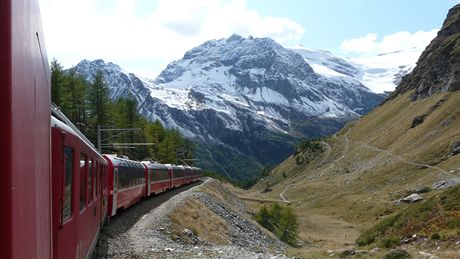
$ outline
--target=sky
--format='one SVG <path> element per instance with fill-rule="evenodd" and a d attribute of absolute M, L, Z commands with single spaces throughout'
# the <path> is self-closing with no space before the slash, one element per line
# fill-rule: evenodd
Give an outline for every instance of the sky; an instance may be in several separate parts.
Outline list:
<path fill-rule="evenodd" d="M 449 9 L 460 1 L 446 0 L 39 0 L 41 10 L 48 56 L 50 60 L 55 58 L 66 68 L 76 65 L 83 59 L 103 59 L 117 64 L 129 72 L 134 72 L 146 77 L 155 78 L 169 63 L 182 57 L 186 51 L 208 40 L 225 38 L 235 33 L 245 36 L 270 37 L 286 47 L 302 46 L 315 49 L 326 50 L 343 57 L 364 57 L 406 48 L 426 46 L 440 29 Z"/>

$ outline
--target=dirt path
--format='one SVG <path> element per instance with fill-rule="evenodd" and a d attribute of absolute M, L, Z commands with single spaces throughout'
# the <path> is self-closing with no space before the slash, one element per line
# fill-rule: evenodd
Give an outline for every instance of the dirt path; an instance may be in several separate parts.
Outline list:
<path fill-rule="evenodd" d="M 331 151 L 331 147 L 327 142 L 323 141 L 321 141 L 321 143 L 324 147 L 325 145 L 326 150 L 323 155 L 323 159 L 320 161 L 316 167 L 316 169 L 320 168 L 326 163 L 330 156 Z M 279 196 L 283 202 L 288 203 L 292 202 L 290 201 L 284 197 L 284 195 L 291 187 L 295 185 L 295 183 L 293 182 L 297 181 L 297 177 L 291 180 L 291 181 L 283 190 L 279 195 Z M 320 170 L 320 175 L 314 178 L 320 178 L 324 172 L 324 170 Z"/>
<path fill-rule="evenodd" d="M 407 160 L 401 156 L 393 153 L 387 150 L 383 149 L 373 146 L 361 141 L 356 141 L 356 143 L 360 144 L 368 148 L 373 150 L 382 152 L 399 160 L 405 163 L 413 165 L 418 166 L 429 168 L 436 170 L 442 174 L 449 177 L 453 177 L 454 176 L 445 170 L 439 167 L 415 162 Z"/>
<path fill-rule="evenodd" d="M 283 202 L 287 203 L 291 203 L 284 197 L 284 194 L 290 187 L 294 185 L 293 183 L 289 184 L 279 195 L 279 196 L 283 201 Z"/>
<path fill-rule="evenodd" d="M 348 136 L 351 130 L 351 128 L 350 127 L 346 133 L 345 132 L 344 139 L 344 148 L 342 152 L 342 155 L 333 162 L 336 163 L 343 159 L 346 155 L 348 153 L 349 145 L 349 140 Z"/>
<path fill-rule="evenodd" d="M 264 203 L 276 203 L 281 202 L 288 203 L 290 202 L 284 199 L 280 200 L 274 199 L 268 199 L 258 198 L 242 196 L 239 196 L 237 197 L 243 200 L 259 202 Z"/>

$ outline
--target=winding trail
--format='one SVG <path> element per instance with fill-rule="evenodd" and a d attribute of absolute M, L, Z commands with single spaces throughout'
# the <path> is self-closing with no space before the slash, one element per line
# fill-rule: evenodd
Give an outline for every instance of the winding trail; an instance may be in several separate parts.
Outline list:
<path fill-rule="evenodd" d="M 324 153 L 323 158 L 318 164 L 316 167 L 316 169 L 317 169 L 323 166 L 329 158 L 330 156 L 331 151 L 331 147 L 327 142 L 323 141 L 321 141 L 321 143 L 324 147 L 325 145 L 326 150 Z M 279 195 L 279 196 L 283 202 L 288 203 L 290 203 L 290 201 L 284 197 L 284 195 L 290 188 L 290 187 L 294 186 L 294 182 L 296 179 L 295 177 L 283 190 Z M 324 171 L 322 171 L 320 175 L 317 178 L 321 177 Z"/>
<path fill-rule="evenodd" d="M 355 141 L 355 142 L 364 146 L 367 148 L 377 151 L 378 151 L 382 152 L 399 160 L 405 163 L 413 165 L 418 166 L 429 168 L 436 170 L 445 175 L 446 176 L 450 177 L 454 176 L 447 171 L 439 167 L 420 163 L 414 162 L 407 160 L 401 156 L 393 153 L 387 150 L 383 149 L 373 146 L 361 141 Z"/>
<path fill-rule="evenodd" d="M 239 199 L 243 200 L 259 202 L 264 203 L 277 203 L 279 202 L 290 203 L 290 202 L 284 199 L 283 200 L 271 199 L 266 199 L 250 197 L 242 196 L 238 196 Z"/>
<path fill-rule="evenodd" d="M 279 197 L 284 201 L 282 202 L 289 203 L 291 202 L 284 197 L 284 193 L 294 184 L 292 183 L 290 183 L 279 195 Z"/>
<path fill-rule="evenodd" d="M 346 155 L 348 153 L 349 145 L 349 141 L 350 143 L 348 136 L 351 130 L 351 128 L 350 127 L 346 133 L 345 132 L 344 139 L 344 148 L 342 152 L 342 156 L 341 156 L 334 161 L 332 162 L 336 163 L 343 159 Z"/>
<path fill-rule="evenodd" d="M 346 133 L 345 132 L 344 139 L 344 147 L 341 156 L 333 161 L 331 163 L 337 163 L 341 161 L 345 157 L 348 152 L 350 142 L 354 142 L 359 144 L 369 149 L 376 151 L 382 152 L 405 163 L 412 165 L 433 169 L 437 171 L 443 175 L 447 177 L 452 178 L 454 175 L 443 169 L 439 167 L 416 162 L 410 161 L 399 155 L 393 153 L 387 150 L 379 148 L 361 141 L 355 141 L 351 140 L 348 136 L 351 131 L 350 127 Z M 331 151 L 331 147 L 326 141 L 321 141 L 322 145 L 326 147 L 326 151 L 322 160 L 317 166 L 316 168 L 319 168 L 323 166 L 329 158 Z M 288 204 L 290 201 L 284 197 L 285 193 L 294 185 L 293 181 L 287 185 L 279 195 L 282 201 Z M 322 177 L 324 170 L 322 170 L 319 175 L 309 180 L 315 180 Z"/>

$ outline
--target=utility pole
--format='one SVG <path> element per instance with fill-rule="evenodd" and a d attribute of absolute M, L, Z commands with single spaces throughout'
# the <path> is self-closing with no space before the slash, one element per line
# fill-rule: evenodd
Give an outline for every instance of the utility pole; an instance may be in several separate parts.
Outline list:
<path fill-rule="evenodd" d="M 97 149 L 100 154 L 101 152 L 101 130 L 100 125 L 97 125 Z"/>
<path fill-rule="evenodd" d="M 122 134 L 124 134 L 130 131 L 141 131 L 141 129 L 139 128 L 122 128 L 118 129 L 114 128 L 110 128 L 102 129 L 100 125 L 97 125 L 97 149 L 101 154 L 102 144 L 102 143 L 118 136 Z M 105 131 L 118 131 L 118 133 L 108 138 L 104 139 L 102 139 L 102 132 Z M 154 144 L 152 143 L 138 143 L 141 144 Z"/>

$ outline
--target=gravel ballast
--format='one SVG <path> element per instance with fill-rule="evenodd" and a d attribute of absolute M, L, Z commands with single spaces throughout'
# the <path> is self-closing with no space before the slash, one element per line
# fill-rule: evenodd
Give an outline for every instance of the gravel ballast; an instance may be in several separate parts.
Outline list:
<path fill-rule="evenodd" d="M 167 194 L 171 197 L 162 197 L 163 194 L 147 200 L 119 215 L 102 232 L 99 244 L 92 258 L 287 258 L 284 254 L 287 246 L 253 221 L 244 203 L 233 194 L 222 186 L 219 181 L 207 177 L 201 184 L 193 186 L 187 186 L 188 190 L 179 189 Z M 176 237 L 172 239 L 173 230 L 171 221 L 169 216 L 191 198 L 200 202 L 219 217 L 224 220 L 228 228 L 226 235 L 227 245 L 217 245 L 202 239 L 194 233 L 185 227 L 182 232 L 184 240 Z M 205 186 L 218 190 L 221 198 L 217 198 L 215 195 L 201 190 L 206 190 Z M 167 200 L 158 205 L 150 200 L 160 199 Z M 150 206 L 141 204 L 145 202 L 154 204 Z M 139 211 L 130 212 L 131 209 Z"/>

